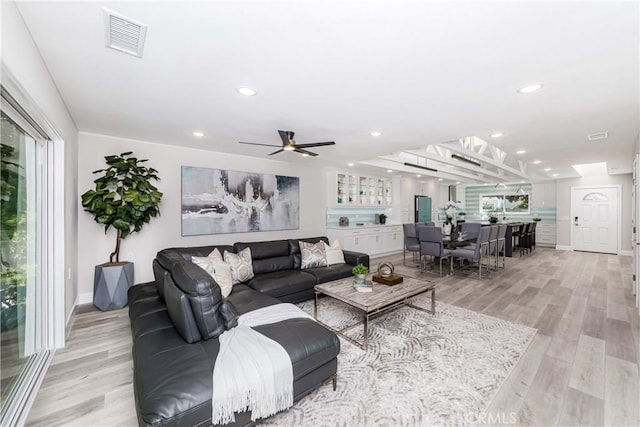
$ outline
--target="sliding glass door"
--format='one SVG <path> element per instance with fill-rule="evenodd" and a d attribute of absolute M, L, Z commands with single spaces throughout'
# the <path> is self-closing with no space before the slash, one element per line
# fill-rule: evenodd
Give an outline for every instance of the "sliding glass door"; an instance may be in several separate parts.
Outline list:
<path fill-rule="evenodd" d="M 6 68 L 2 66 L 0 89 L 0 326 L 0 425 L 23 425 L 56 348 L 64 346 L 64 141 L 59 137 L 59 133 Z"/>
<path fill-rule="evenodd" d="M 0 231 L 0 341 L 1 348 L 0 359 L 0 396 L 3 407 L 14 390 L 19 380 L 32 359 L 42 348 L 41 330 L 38 326 L 42 305 L 38 292 L 41 278 L 41 260 L 39 255 L 42 249 L 41 211 L 43 194 L 42 187 L 43 177 L 41 173 L 42 156 L 43 144 L 3 111 L 0 114 L 0 139 L 1 155 L 0 174 L 1 178 L 0 211 L 1 222 Z"/>

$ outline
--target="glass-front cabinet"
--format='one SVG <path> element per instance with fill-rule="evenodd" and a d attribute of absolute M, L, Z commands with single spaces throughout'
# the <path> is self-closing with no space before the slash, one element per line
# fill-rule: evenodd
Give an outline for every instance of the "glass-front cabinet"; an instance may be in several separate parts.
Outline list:
<path fill-rule="evenodd" d="M 337 173 L 335 180 L 335 201 L 337 206 L 346 206 L 350 205 L 365 206 L 391 206 L 392 202 L 392 180 L 366 176 L 358 176 L 345 173 Z"/>

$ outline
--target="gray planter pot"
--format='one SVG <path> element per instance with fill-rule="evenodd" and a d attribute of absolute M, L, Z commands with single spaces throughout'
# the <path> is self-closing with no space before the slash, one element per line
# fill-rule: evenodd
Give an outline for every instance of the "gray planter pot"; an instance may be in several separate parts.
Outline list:
<path fill-rule="evenodd" d="M 94 282 L 93 303 L 99 310 L 106 311 L 120 309 L 127 305 L 127 290 L 133 285 L 134 275 L 134 264 L 130 262 L 122 262 L 118 263 L 107 263 L 95 266 Z"/>

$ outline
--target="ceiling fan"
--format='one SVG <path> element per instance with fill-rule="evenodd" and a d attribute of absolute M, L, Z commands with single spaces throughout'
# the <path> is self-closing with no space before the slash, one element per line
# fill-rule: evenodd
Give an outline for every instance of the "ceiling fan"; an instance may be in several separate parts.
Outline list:
<path fill-rule="evenodd" d="M 295 133 L 292 131 L 277 130 L 282 140 L 282 146 L 268 144 L 264 144 L 245 142 L 238 142 L 242 144 L 265 146 L 280 147 L 280 149 L 269 154 L 270 155 L 278 154 L 283 151 L 294 151 L 304 155 L 317 156 L 318 154 L 304 149 L 307 148 L 331 145 L 335 145 L 335 141 L 302 144 L 297 144 L 294 138 Z"/>

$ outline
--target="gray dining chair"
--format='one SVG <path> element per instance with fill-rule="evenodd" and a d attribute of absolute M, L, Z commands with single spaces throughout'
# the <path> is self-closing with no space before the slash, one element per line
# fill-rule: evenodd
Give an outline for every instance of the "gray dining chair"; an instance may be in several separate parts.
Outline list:
<path fill-rule="evenodd" d="M 459 258 L 461 266 L 464 259 L 477 262 L 478 264 L 478 275 L 479 279 L 482 279 L 482 273 L 483 259 L 489 256 L 489 243 L 490 227 L 481 227 L 480 232 L 478 236 L 476 245 L 472 249 L 462 248 L 458 248 L 450 251 L 450 255 L 454 258 Z"/>
<path fill-rule="evenodd" d="M 501 252 L 502 254 L 502 260 L 503 258 L 502 268 L 505 268 L 506 262 L 506 234 L 508 226 L 507 224 L 500 224 L 498 227 L 497 247 L 496 264 L 496 268 L 499 268 L 499 258 Z"/>
<path fill-rule="evenodd" d="M 416 227 L 414 223 L 403 223 L 404 240 L 403 261 L 403 265 L 407 266 L 406 261 L 406 255 L 407 251 L 411 252 L 413 256 L 415 261 L 416 256 L 420 251 L 420 246 L 416 232 Z"/>
<path fill-rule="evenodd" d="M 461 230 L 466 240 L 474 242 L 476 241 L 482 226 L 480 223 L 475 223 L 465 222 L 461 224 Z"/>
<path fill-rule="evenodd" d="M 442 230 L 440 227 L 430 226 L 423 226 L 418 229 L 418 237 L 420 244 L 421 269 L 424 269 L 424 258 L 430 255 L 434 261 L 437 257 L 439 260 L 439 273 L 442 277 L 442 259 L 450 257 L 451 251 L 443 248 L 442 234 Z"/>
<path fill-rule="evenodd" d="M 496 263 L 496 268 L 497 270 L 498 247 L 498 239 L 499 225 L 492 225 L 488 228 L 490 229 L 489 236 L 489 257 L 495 257 Z"/>

